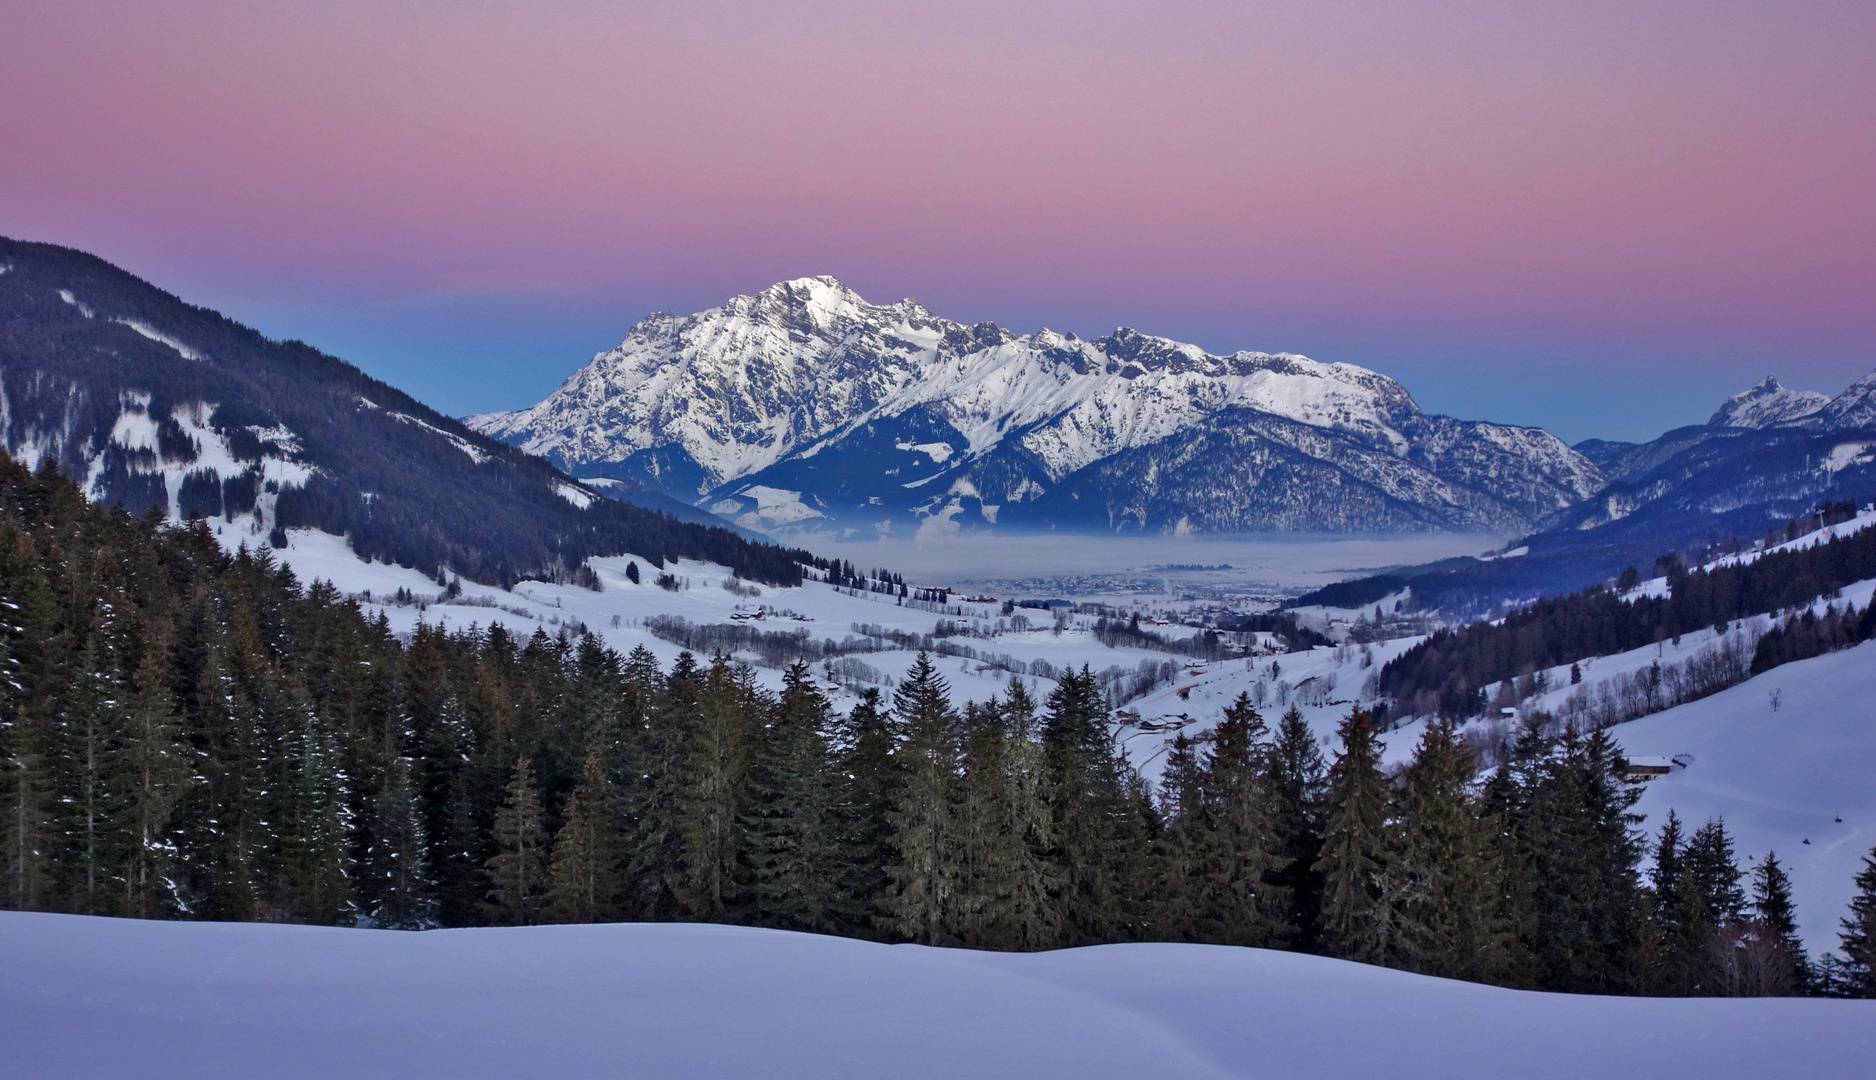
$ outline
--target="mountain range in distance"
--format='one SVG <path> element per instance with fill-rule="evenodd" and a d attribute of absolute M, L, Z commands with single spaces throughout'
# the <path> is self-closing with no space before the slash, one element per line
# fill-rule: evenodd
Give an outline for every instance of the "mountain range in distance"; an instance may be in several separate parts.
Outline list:
<path fill-rule="evenodd" d="M 455 421 L 303 342 L 277 342 L 74 249 L 0 239 L 0 427 L 7 452 L 33 463 L 55 461 L 95 498 L 170 516 L 222 517 L 265 538 L 286 527 L 314 527 L 349 537 L 360 555 L 491 583 L 575 576 L 591 554 L 709 558 L 761 581 L 790 582 L 813 554 L 758 541 L 757 532 L 802 541 L 968 530 L 1097 534 L 1362 533 L 1445 530 L 1516 538 L 1496 557 L 1411 568 L 1469 604 L 1577 587 L 1669 552 L 1751 536 L 1827 501 L 1864 500 L 1876 489 L 1876 375 L 1833 397 L 1763 383 L 1729 399 L 1710 420 L 1641 444 L 1591 441 L 1570 448 L 1544 430 L 1427 415 L 1396 380 L 1354 365 L 1250 351 L 1224 356 L 1124 328 L 1098 340 L 945 321 L 912 301 L 872 306 L 831 278 L 799 278 L 688 317 L 653 314 L 534 408 Z"/>
<path fill-rule="evenodd" d="M 1124 328 L 1095 341 L 1047 330 L 1021 336 L 989 323 L 968 326 L 939 317 L 912 300 L 875 306 L 830 276 L 790 280 L 689 316 L 652 314 L 533 408 L 466 417 L 468 426 L 548 459 L 585 480 L 669 496 L 770 534 L 846 538 L 977 529 L 1165 534 L 1274 532 L 1379 533 L 1438 529 L 1530 538 L 1561 531 L 1575 550 L 1616 522 L 1643 534 L 1659 524 L 1681 542 L 1692 514 L 1780 520 L 1869 477 L 1870 445 L 1850 437 L 1876 427 L 1876 375 L 1833 397 L 1765 382 L 1728 400 L 1709 422 L 1642 445 L 1592 440 L 1571 448 L 1544 430 L 1425 414 L 1397 381 L 1359 366 L 1256 351 L 1224 355 Z"/>

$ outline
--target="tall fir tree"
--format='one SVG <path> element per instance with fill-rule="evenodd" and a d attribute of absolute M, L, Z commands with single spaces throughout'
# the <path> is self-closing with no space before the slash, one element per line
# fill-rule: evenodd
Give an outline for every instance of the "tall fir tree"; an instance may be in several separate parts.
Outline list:
<path fill-rule="evenodd" d="M 1287 890 L 1289 901 L 1288 921 L 1293 934 L 1292 947 L 1306 950 L 1315 948 L 1323 882 L 1314 867 L 1321 856 L 1323 800 L 1327 789 L 1327 768 L 1314 734 L 1299 709 L 1292 705 L 1282 716 L 1268 755 L 1268 766 L 1273 802 L 1273 819 L 1279 864 L 1274 878 Z"/>
<path fill-rule="evenodd" d="M 371 915 L 374 923 L 381 928 L 415 930 L 436 926 L 437 906 L 421 807 L 410 761 L 400 756 L 387 761 L 375 806 L 372 850 L 367 865 L 374 877 Z"/>
<path fill-rule="evenodd" d="M 1046 701 L 1042 737 L 1054 842 L 1052 853 L 1061 877 L 1059 908 L 1065 944 L 1128 939 L 1141 931 L 1143 907 L 1135 901 L 1144 891 L 1147 866 L 1139 859 L 1151 836 L 1142 823 L 1140 803 L 1111 737 L 1103 699 L 1092 671 L 1084 665 L 1081 670 L 1062 673 Z"/>
<path fill-rule="evenodd" d="M 1841 920 L 1840 942 L 1844 958 L 1842 980 L 1845 992 L 1849 997 L 1876 998 L 1876 848 L 1873 848 L 1853 881 L 1858 891 L 1851 901 L 1849 914 Z"/>
<path fill-rule="evenodd" d="M 831 803 L 830 756 L 826 736 L 831 726 L 829 703 L 804 661 L 796 661 L 784 673 L 782 690 L 769 710 L 769 723 L 761 735 L 751 768 L 751 792 L 743 831 L 753 898 L 752 917 L 758 924 L 788 929 L 827 931 L 837 927 L 837 819 Z"/>
<path fill-rule="evenodd" d="M 547 921 L 577 923 L 612 921 L 618 917 L 620 892 L 621 830 L 611 784 L 597 752 L 585 758 L 580 781 L 567 802 L 562 824 L 553 841 L 545 916 Z"/>
<path fill-rule="evenodd" d="M 1275 800 L 1264 767 L 1268 760 L 1268 728 L 1247 694 L 1241 694 L 1215 725 L 1200 783 L 1207 819 L 1214 836 L 1200 869 L 1206 887 L 1199 930 L 1201 939 L 1221 944 L 1267 947 L 1287 941 L 1292 932 L 1287 920 L 1289 900 L 1286 890 L 1275 879 L 1280 860 L 1273 820 Z"/>
<path fill-rule="evenodd" d="M 537 922 L 545 897 L 547 861 L 547 842 L 542 809 L 530 758 L 518 758 L 503 802 L 494 819 L 496 854 L 487 861 L 487 872 L 490 885 L 486 913 L 498 925 L 527 925 Z"/>
<path fill-rule="evenodd" d="M 1330 768 L 1328 788 L 1324 798 L 1323 852 L 1316 868 L 1324 881 L 1320 920 L 1321 947 L 1330 955 L 1368 963 L 1382 963 L 1391 943 L 1392 931 L 1383 893 L 1383 876 L 1391 856 L 1386 782 L 1379 768 L 1381 745 L 1376 737 L 1371 714 L 1355 706 L 1337 728 L 1343 749 Z"/>
<path fill-rule="evenodd" d="M 891 934 L 897 938 L 927 944 L 942 944 L 950 940 L 959 874 L 953 834 L 953 799 L 959 765 L 958 720 L 949 702 L 949 686 L 922 651 L 894 695 L 896 783 L 888 817 L 892 858 L 887 870 L 891 883 L 885 904 Z"/>
<path fill-rule="evenodd" d="M 1778 861 L 1775 852 L 1770 851 L 1752 870 L 1751 914 L 1758 931 L 1766 936 L 1766 943 L 1775 955 L 1771 963 L 1783 966 L 1789 979 L 1788 994 L 1801 994 L 1810 983 L 1812 973 L 1806 952 L 1799 936 L 1789 874 Z"/>
<path fill-rule="evenodd" d="M 895 755 L 892 725 L 877 688 L 866 687 L 849 713 L 837 724 L 833 749 L 835 774 L 833 797 L 840 869 L 837 893 L 840 906 L 838 917 L 849 932 L 871 936 L 879 931 L 886 916 L 885 904 L 892 883 L 885 869 L 892 859 L 890 815 L 898 785 L 897 770 L 902 763 Z"/>

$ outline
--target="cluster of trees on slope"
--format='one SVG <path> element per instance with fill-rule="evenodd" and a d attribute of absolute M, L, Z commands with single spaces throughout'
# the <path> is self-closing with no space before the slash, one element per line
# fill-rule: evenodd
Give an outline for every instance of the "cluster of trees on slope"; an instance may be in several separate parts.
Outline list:
<path fill-rule="evenodd" d="M 1749 563 L 1690 570 L 1679 560 L 1662 561 L 1670 596 L 1624 600 L 1620 589 L 1633 586 L 1640 577 L 1631 571 L 1615 589 L 1600 584 L 1566 596 L 1543 599 L 1496 622 L 1479 622 L 1439 632 L 1382 667 L 1377 690 L 1392 702 L 1393 715 L 1472 716 L 1486 708 L 1485 689 L 1495 683 L 1585 659 L 1636 649 L 1706 627 L 1723 628 L 1734 620 L 1809 604 L 1852 583 L 1876 577 L 1876 529 L 1866 529 L 1806 548 L 1768 553 Z M 1876 634 L 1876 608 L 1859 614 L 1846 608 L 1833 613 L 1827 633 L 1800 619 L 1754 657 L 1752 671 L 1863 640 Z"/>
<path fill-rule="evenodd" d="M 93 256 L 68 248 L 0 239 L 0 390 L 5 396 L 5 446 L 55 445 L 60 465 L 73 475 L 87 475 L 89 453 L 99 455 L 106 498 L 138 514 L 153 504 L 185 516 L 245 513 L 255 505 L 251 482 L 227 492 L 197 483 L 174 508 L 159 477 L 131 468 L 138 453 L 187 465 L 202 451 L 170 418 L 175 407 L 204 403 L 214 408 L 210 421 L 242 461 L 286 453 L 254 433 L 283 426 L 300 442 L 294 457 L 318 469 L 305 486 L 281 491 L 274 526 L 313 527 L 350 538 L 359 555 L 413 567 L 441 580 L 445 568 L 482 583 L 509 586 L 525 576 L 576 579 L 587 557 L 633 552 L 655 563 L 682 556 L 725 564 L 745 578 L 778 585 L 797 584 L 807 553 L 748 541 L 725 527 L 707 528 L 606 498 L 578 507 L 557 492 L 569 481 L 544 460 L 484 437 L 345 362 L 297 341 L 277 342 L 209 310 L 192 306 Z M 157 451 L 129 451 L 114 445 L 110 434 L 127 402 L 144 396 L 161 443 Z M 173 337 L 201 356 L 193 361 L 126 324 L 127 319 Z"/>
<path fill-rule="evenodd" d="M 1140 939 L 1301 948 L 1444 975 L 1568 991 L 1791 990 L 1795 982 L 1713 981 L 1712 962 L 1770 942 L 1795 980 L 1787 895 L 1770 859 L 1754 907 L 1715 897 L 1712 871 L 1691 872 L 1712 915 L 1701 923 L 1672 869 L 1648 886 L 1608 736 L 1547 742 L 1533 729 L 1507 764 L 1485 780 L 1449 726 L 1434 725 L 1400 777 L 1384 775 L 1371 717 L 1352 711 L 1331 765 L 1294 709 L 1272 730 L 1245 699 L 1208 736 L 1176 741 L 1157 793 L 1117 753 L 1094 675 L 1066 672 L 1040 703 L 1017 681 L 992 701 L 956 707 L 935 668 L 922 658 L 888 703 L 873 692 L 839 716 L 801 663 L 770 694 L 739 664 L 684 655 L 667 671 L 644 649 L 622 658 L 591 636 L 515 640 L 498 627 L 454 633 L 423 627 L 405 644 L 323 582 L 303 587 L 264 550 L 225 555 L 200 524 L 178 529 L 85 501 L 68 481 L 0 468 L 0 592 L 6 677 L 0 688 L 0 896 L 9 907 L 134 916 L 416 927 L 620 919 L 721 921 L 910 941 L 1020 950 Z M 1870 994 L 1876 880 L 1870 871 L 1848 968 L 1832 978 Z"/>

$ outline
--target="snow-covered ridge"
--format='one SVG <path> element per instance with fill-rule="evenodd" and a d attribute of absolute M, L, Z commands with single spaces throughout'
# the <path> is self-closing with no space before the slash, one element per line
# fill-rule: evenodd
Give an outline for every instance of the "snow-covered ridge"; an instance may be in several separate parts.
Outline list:
<path fill-rule="evenodd" d="M 1059 476 L 1125 447 L 1143 445 L 1227 406 L 1249 407 L 1317 426 L 1357 427 L 1404 445 L 1390 423 L 1418 410 L 1399 383 L 1352 364 L 1324 364 L 1296 355 L 1243 352 L 1220 358 L 1189 345 L 1121 330 L 1097 343 L 1046 330 L 1018 337 L 993 326 L 968 327 L 936 317 L 912 301 L 874 306 L 831 277 L 792 280 L 684 319 L 659 313 L 640 322 L 617 349 L 602 353 L 546 400 L 531 409 L 470 417 L 472 427 L 575 466 L 676 442 L 706 471 L 705 490 L 747 475 L 871 418 L 934 404 L 964 437 L 966 453 L 980 454 L 1013 432 Z"/>
<path fill-rule="evenodd" d="M 1426 417 L 1398 382 L 1356 365 L 1251 350 L 1224 355 L 1124 328 L 1093 342 L 1047 329 L 1020 336 L 990 324 L 969 326 L 938 317 L 914 301 L 872 305 L 831 277 L 790 280 L 691 316 L 651 315 L 532 409 L 469 417 L 469 425 L 577 471 L 619 471 L 704 506 L 745 495 L 739 482 L 768 487 L 844 514 L 870 504 L 944 519 L 970 498 L 994 521 L 997 506 L 1031 503 L 1073 473 L 1210 425 L 1275 424 L 1259 433 L 1287 454 L 1356 469 L 1356 482 L 1473 527 L 1521 527 L 1592 494 L 1605 483 L 1598 469 L 1545 431 Z M 838 506 L 825 456 L 867 455 L 851 441 L 877 424 L 887 425 L 893 447 L 918 459 L 841 462 L 844 477 L 872 468 L 872 486 Z M 821 487 L 767 472 L 814 460 Z M 890 489 L 920 492 L 909 503 Z"/>

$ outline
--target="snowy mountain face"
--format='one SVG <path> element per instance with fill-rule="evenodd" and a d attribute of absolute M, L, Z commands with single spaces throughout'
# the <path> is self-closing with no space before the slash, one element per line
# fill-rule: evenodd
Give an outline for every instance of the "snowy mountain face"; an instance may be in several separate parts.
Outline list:
<path fill-rule="evenodd" d="M 1768 375 L 1763 382 L 1729 398 L 1708 421 L 1708 426 L 1721 427 L 1761 429 L 1795 422 L 1817 413 L 1833 400 L 1827 395 L 1813 391 L 1794 391 L 1782 387 L 1775 377 Z"/>
<path fill-rule="evenodd" d="M 688 317 L 654 314 L 533 409 L 469 417 L 470 426 L 588 476 L 615 476 L 652 485 L 754 528 L 855 531 L 1000 525 L 1183 532 L 1288 529 L 1339 531 L 1440 528 L 1516 531 L 1576 503 L 1605 483 L 1596 466 L 1541 430 L 1460 421 L 1423 414 L 1401 385 L 1368 369 L 1292 355 L 1243 352 L 1225 356 L 1124 328 L 1094 342 L 1047 330 L 1020 336 L 988 323 L 968 326 L 940 318 L 912 301 L 873 306 L 831 277 L 793 280 Z"/>
<path fill-rule="evenodd" d="M 541 461 L 469 429 L 345 363 L 298 342 L 276 342 L 204 308 L 194 307 L 97 258 L 71 249 L 0 238 L 0 449 L 31 467 L 51 462 L 78 481 L 87 497 L 180 522 L 196 515 L 253 544 L 285 544 L 285 529 L 311 527 L 348 538 L 358 555 L 490 583 L 570 573 L 589 557 L 631 550 L 642 557 L 717 556 L 764 580 L 793 580 L 796 554 L 752 545 L 625 504 L 631 493 L 584 485 Z"/>

